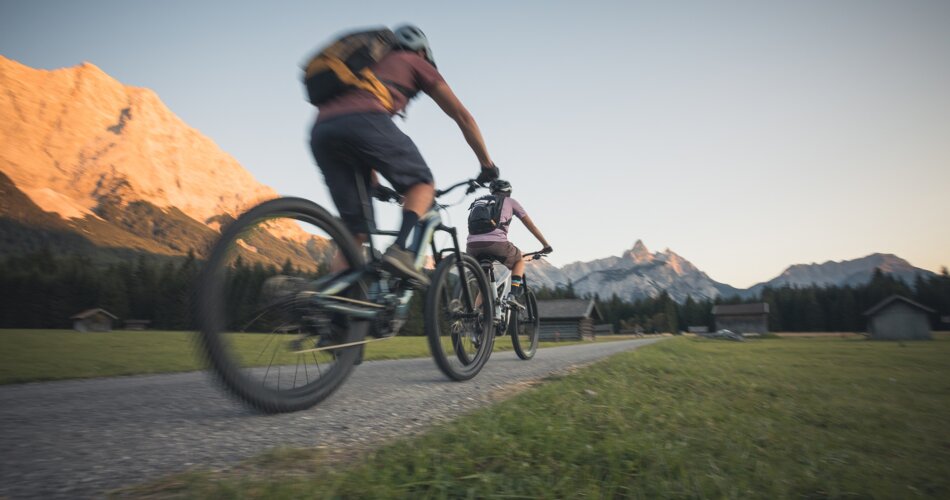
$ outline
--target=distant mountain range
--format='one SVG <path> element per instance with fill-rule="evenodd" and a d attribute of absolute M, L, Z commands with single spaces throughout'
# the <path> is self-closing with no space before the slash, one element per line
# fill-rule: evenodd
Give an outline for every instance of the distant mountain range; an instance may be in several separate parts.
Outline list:
<path fill-rule="evenodd" d="M 249 206 L 278 194 L 256 180 L 233 158 L 171 112 L 151 90 L 124 86 L 90 63 L 53 71 L 36 70 L 0 56 L 0 231 L 0 255 L 20 255 L 45 247 L 61 254 L 83 254 L 99 262 L 126 259 L 143 254 L 175 258 L 191 251 L 202 257 L 221 228 Z M 656 296 L 665 290 L 677 301 L 735 295 L 752 296 L 766 286 L 825 284 L 858 284 L 868 280 L 876 267 L 909 281 L 917 274 L 932 275 L 891 254 L 874 254 L 857 260 L 791 266 L 778 277 L 743 291 L 715 281 L 687 260 L 670 250 L 652 253 L 640 241 L 619 256 L 572 263 L 560 268 L 540 260 L 530 264 L 529 279 L 539 285 L 552 288 L 572 283 L 576 291 L 608 297 L 615 294 L 626 300 Z M 272 229 L 266 243 L 242 250 L 245 259 L 279 266 L 287 259 L 304 268 L 326 250 L 324 244 L 290 227 Z"/>
<path fill-rule="evenodd" d="M 918 274 L 925 278 L 932 276 L 933 272 L 915 267 L 905 260 L 893 254 L 886 254 L 876 253 L 860 258 L 842 261 L 828 261 L 824 263 L 800 264 L 792 265 L 775 278 L 767 282 L 757 284 L 743 292 L 747 295 L 757 295 L 763 287 L 768 286 L 775 288 L 784 286 L 801 287 L 812 285 L 826 286 L 833 285 L 842 286 L 846 285 L 853 286 L 865 284 L 870 280 L 875 269 L 880 269 L 883 273 L 891 275 L 909 284 L 913 283 Z"/>
<path fill-rule="evenodd" d="M 776 288 L 784 286 L 802 287 L 814 284 L 822 286 L 837 285 L 857 285 L 867 283 L 877 268 L 911 284 L 918 273 L 926 278 L 934 274 L 930 271 L 915 267 L 896 255 L 876 253 L 862 258 L 838 262 L 830 261 L 821 264 L 799 264 L 791 266 L 777 277 L 746 289 L 740 289 L 715 281 L 684 258 L 670 250 L 651 253 L 639 239 L 633 247 L 618 257 L 614 256 L 587 262 L 575 262 L 559 268 L 543 261 L 529 263 L 528 279 L 541 287 L 553 288 L 572 284 L 576 292 L 582 294 L 597 294 L 606 299 L 615 294 L 626 300 L 658 296 L 664 289 L 675 301 L 682 302 L 689 296 L 695 299 L 710 299 L 720 296 L 754 297 L 766 286 Z"/>

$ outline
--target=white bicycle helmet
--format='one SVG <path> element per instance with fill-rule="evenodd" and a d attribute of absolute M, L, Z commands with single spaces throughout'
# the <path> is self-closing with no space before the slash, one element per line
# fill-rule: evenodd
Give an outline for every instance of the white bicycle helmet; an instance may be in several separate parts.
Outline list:
<path fill-rule="evenodd" d="M 394 31 L 398 45 L 404 48 L 415 51 L 420 50 L 424 51 L 424 57 L 434 66 L 436 66 L 430 45 L 425 34 L 416 26 L 409 24 L 398 26 Z"/>
<path fill-rule="evenodd" d="M 501 192 L 511 194 L 512 190 L 511 184 L 507 180 L 496 179 L 489 184 L 489 190 L 493 193 Z"/>

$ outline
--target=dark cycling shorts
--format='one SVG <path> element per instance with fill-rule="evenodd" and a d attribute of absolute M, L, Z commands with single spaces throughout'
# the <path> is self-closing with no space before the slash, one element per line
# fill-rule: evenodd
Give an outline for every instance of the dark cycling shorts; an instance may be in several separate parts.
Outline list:
<path fill-rule="evenodd" d="M 389 115 L 381 113 L 360 113 L 340 116 L 317 122 L 312 129 L 311 148 L 315 159 L 325 178 L 325 182 L 345 224 L 353 233 L 366 233 L 375 225 L 371 203 L 365 213 L 360 201 L 356 174 L 358 173 L 370 194 L 370 171 L 375 170 L 390 183 L 397 192 L 404 193 L 411 187 L 420 184 L 433 184 L 433 175 L 412 140 L 395 125 Z"/>
<path fill-rule="evenodd" d="M 507 241 L 485 241 L 480 242 L 471 242 L 467 244 L 466 252 L 478 259 L 484 257 L 493 257 L 509 269 L 513 269 L 516 263 L 523 258 L 520 250 L 514 245 Z"/>

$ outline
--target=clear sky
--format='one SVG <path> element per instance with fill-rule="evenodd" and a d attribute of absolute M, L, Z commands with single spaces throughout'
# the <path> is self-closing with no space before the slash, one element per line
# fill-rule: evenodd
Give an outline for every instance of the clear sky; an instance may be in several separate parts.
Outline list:
<path fill-rule="evenodd" d="M 950 260 L 950 1 L 630 2 L 489 1 L 469 2 L 285 1 L 265 2 L 181 1 L 0 1 L 0 53 L 33 67 L 52 69 L 90 61 L 125 84 L 152 88 L 175 113 L 217 142 L 262 181 L 282 193 L 330 201 L 306 145 L 314 110 L 305 102 L 298 65 L 336 32 L 354 27 L 415 22 L 428 34 L 440 70 L 481 126 L 490 151 L 518 198 L 554 246 L 553 264 L 617 255 L 641 238 L 653 251 L 669 247 L 718 280 L 742 288 L 774 277 L 790 264 L 856 258 L 875 252 L 894 253 L 933 271 Z M 408 121 L 398 123 L 416 141 L 442 185 L 477 174 L 477 162 L 455 125 L 424 96 L 410 105 Z M 539 246 L 522 226 L 512 229 L 512 240 L 528 251 Z M 395 222 L 397 211 L 387 208 L 380 219 Z M 464 208 L 452 211 L 455 224 L 464 222 Z"/>

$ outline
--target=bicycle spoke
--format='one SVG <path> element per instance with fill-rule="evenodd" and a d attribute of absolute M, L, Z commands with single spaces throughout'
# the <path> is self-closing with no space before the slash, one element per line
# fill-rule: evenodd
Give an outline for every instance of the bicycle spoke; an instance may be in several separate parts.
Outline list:
<path fill-rule="evenodd" d="M 292 384 L 292 388 L 296 387 L 296 383 L 297 377 L 299 371 L 300 359 L 300 355 L 297 356 L 297 361 L 295 365 L 295 369 L 294 376 Z"/>
<path fill-rule="evenodd" d="M 309 384 L 309 376 L 306 362 L 303 363 L 305 373 L 306 383 L 307 384 Z"/>
<path fill-rule="evenodd" d="M 268 339 L 261 351 L 255 359 L 255 362 L 258 361 L 267 349 L 270 344 L 276 336 L 277 335 L 268 335 Z"/>
<path fill-rule="evenodd" d="M 315 352 L 311 352 L 312 355 L 315 362 L 316 367 L 318 371 L 318 377 L 321 376 L 322 376 L 322 374 L 320 370 L 320 366 L 319 362 L 316 357 L 316 353 Z"/>
<path fill-rule="evenodd" d="M 266 382 L 267 377 L 271 368 L 273 364 L 273 361 L 277 353 L 277 350 L 275 349 L 270 361 L 265 372 L 264 376 L 262 380 L 262 384 L 263 386 Z M 279 383 L 279 371 L 278 373 L 278 385 Z"/>

